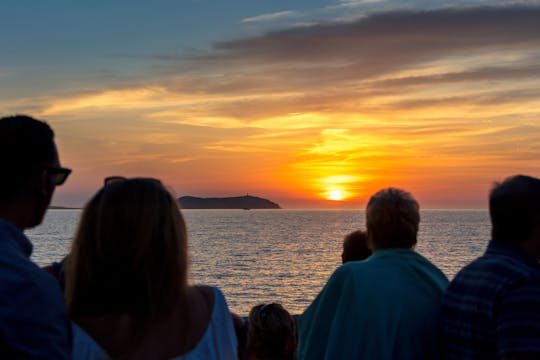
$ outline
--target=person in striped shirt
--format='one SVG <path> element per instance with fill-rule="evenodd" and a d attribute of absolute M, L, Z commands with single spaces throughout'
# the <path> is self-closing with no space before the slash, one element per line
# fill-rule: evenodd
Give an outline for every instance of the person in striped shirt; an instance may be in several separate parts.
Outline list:
<path fill-rule="evenodd" d="M 490 195 L 489 204 L 492 227 L 492 238 L 484 254 L 462 269 L 450 284 L 444 296 L 440 319 L 440 338 L 443 359 L 540 359 L 540 179 L 528 176 L 518 175 L 507 179 L 493 188 Z"/>

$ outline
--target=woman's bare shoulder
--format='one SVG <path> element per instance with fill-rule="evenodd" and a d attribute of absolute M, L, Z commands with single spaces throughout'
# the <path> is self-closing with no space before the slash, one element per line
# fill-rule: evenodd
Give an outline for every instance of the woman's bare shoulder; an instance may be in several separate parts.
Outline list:
<path fill-rule="evenodd" d="M 191 301 L 198 305 L 192 305 L 200 309 L 203 307 L 208 311 L 210 316 L 214 306 L 215 296 L 213 287 L 205 285 L 195 285 L 188 288 L 188 297 Z"/>

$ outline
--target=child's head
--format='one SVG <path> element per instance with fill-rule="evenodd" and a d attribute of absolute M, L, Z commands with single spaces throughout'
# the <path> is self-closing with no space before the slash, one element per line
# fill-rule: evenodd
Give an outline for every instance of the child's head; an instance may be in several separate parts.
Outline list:
<path fill-rule="evenodd" d="M 364 260 L 370 256 L 372 252 L 367 245 L 367 233 L 361 230 L 357 230 L 345 236 L 343 243 L 342 264 L 351 261 L 355 261 Z"/>
<path fill-rule="evenodd" d="M 252 308 L 249 315 L 248 351 L 255 359 L 293 359 L 296 348 L 296 330 L 295 321 L 289 313 L 282 305 L 275 303 L 261 304 Z"/>

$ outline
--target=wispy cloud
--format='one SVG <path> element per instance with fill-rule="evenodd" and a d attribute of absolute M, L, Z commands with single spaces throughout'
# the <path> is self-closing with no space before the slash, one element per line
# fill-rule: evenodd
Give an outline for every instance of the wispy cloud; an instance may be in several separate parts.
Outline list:
<path fill-rule="evenodd" d="M 337 6 L 346 7 L 346 8 L 362 6 L 363 5 L 377 3 L 382 3 L 386 1 L 387 0 L 339 0 Z"/>
<path fill-rule="evenodd" d="M 279 19 L 288 18 L 292 16 L 297 15 L 297 11 L 288 10 L 287 11 L 283 11 L 272 13 L 259 15 L 243 19 L 241 23 L 248 23 L 265 22 L 274 21 Z"/>

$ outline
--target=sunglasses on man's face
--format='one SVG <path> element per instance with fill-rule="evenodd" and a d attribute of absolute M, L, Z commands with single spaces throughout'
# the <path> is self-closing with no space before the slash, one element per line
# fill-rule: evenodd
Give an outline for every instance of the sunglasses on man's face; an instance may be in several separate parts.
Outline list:
<path fill-rule="evenodd" d="M 57 167 L 47 167 L 46 166 L 45 171 L 51 176 L 53 184 L 56 186 L 62 185 L 65 182 L 72 170 L 67 168 Z"/>

